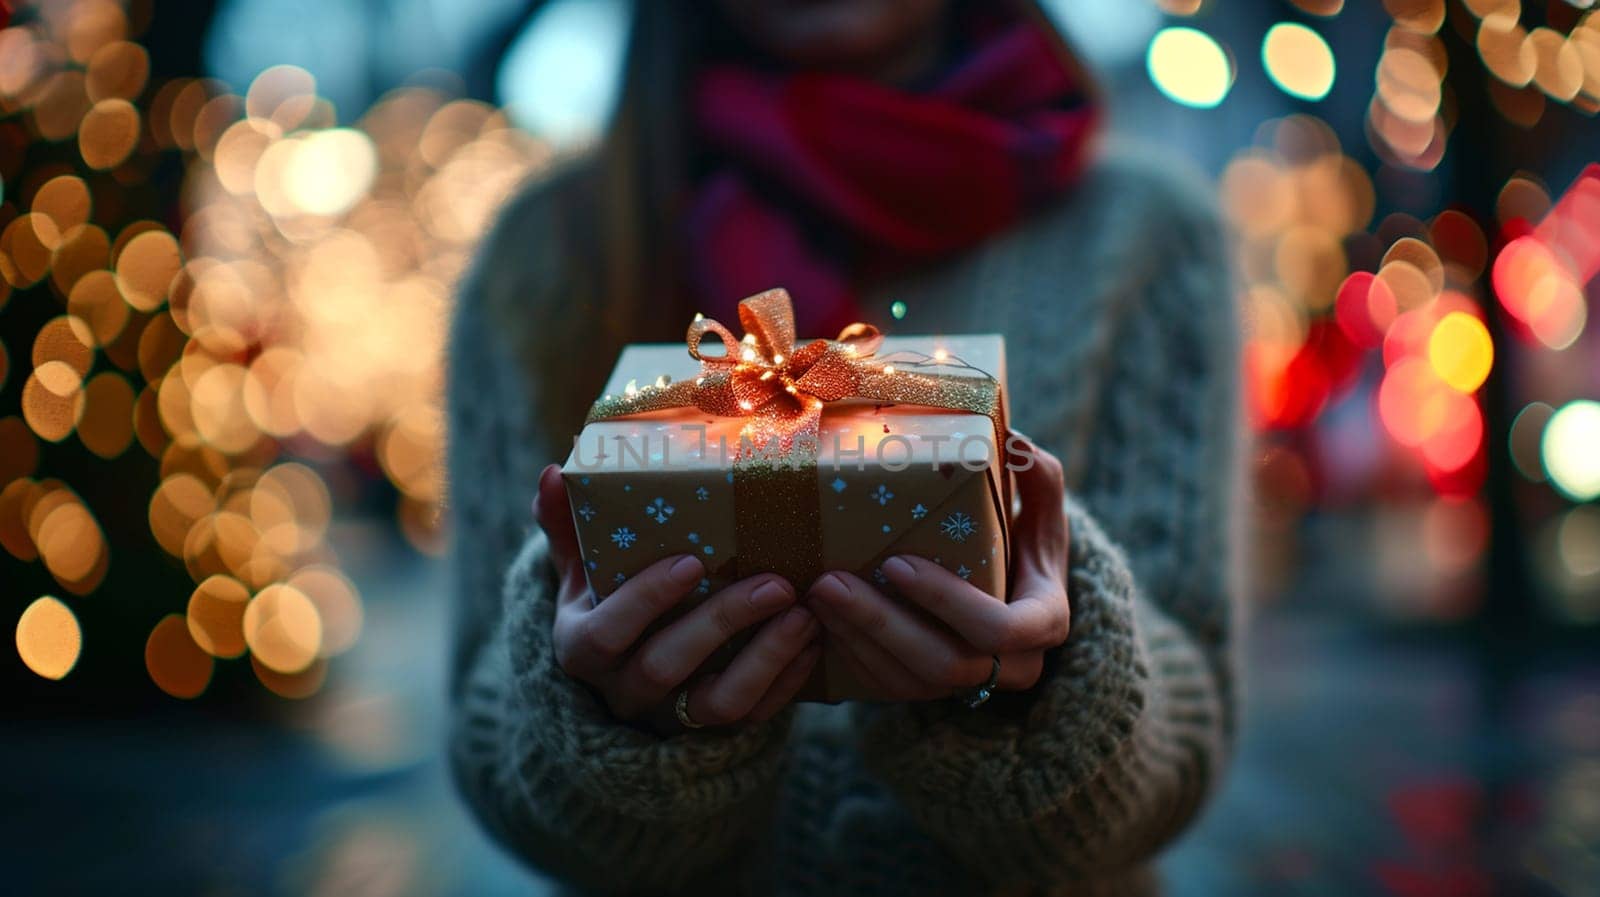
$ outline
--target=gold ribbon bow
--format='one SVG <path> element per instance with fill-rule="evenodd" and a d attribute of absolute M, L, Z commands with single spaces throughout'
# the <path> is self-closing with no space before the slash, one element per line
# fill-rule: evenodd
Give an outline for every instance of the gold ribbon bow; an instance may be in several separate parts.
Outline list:
<path fill-rule="evenodd" d="M 883 337 L 876 327 L 862 323 L 851 324 L 834 340 L 815 340 L 796 351 L 795 320 L 788 292 L 776 288 L 740 301 L 738 313 L 746 335 L 741 341 L 719 322 L 698 315 L 685 336 L 690 355 L 701 363 L 701 373 L 692 381 L 670 382 L 664 377 L 641 389 L 631 384 L 625 394 L 605 396 L 591 407 L 586 423 L 674 408 L 695 407 L 714 415 L 747 418 L 741 434 L 760 450 L 777 438 L 781 452 L 788 454 L 798 442 L 814 451 L 824 404 L 848 398 L 921 405 L 986 415 L 994 424 L 997 451 L 1005 431 L 998 382 L 989 376 L 958 376 L 923 371 L 940 362 L 924 357 L 876 358 Z M 725 351 L 715 356 L 701 351 L 709 334 L 717 336 Z"/>
<path fill-rule="evenodd" d="M 741 435 L 757 445 L 767 445 L 776 437 L 781 452 L 791 452 L 796 436 L 817 436 L 823 404 L 857 395 L 868 372 L 866 359 L 873 355 L 883 340 L 875 327 L 859 323 L 848 326 L 835 341 L 816 340 L 795 351 L 795 321 L 788 293 L 776 288 L 741 301 L 738 312 L 747 337 L 741 342 L 716 320 L 697 316 L 686 334 L 690 355 L 702 363 L 702 374 L 695 382 L 695 406 L 714 415 L 748 417 Z M 726 351 L 721 355 L 706 355 L 700 350 L 708 334 L 718 336 Z"/>
<path fill-rule="evenodd" d="M 741 341 L 717 321 L 698 315 L 685 335 L 689 353 L 702 364 L 700 374 L 691 381 L 670 382 L 665 376 L 641 388 L 631 383 L 623 395 L 607 395 L 590 407 L 587 423 L 661 410 L 694 407 L 717 416 L 745 418 L 734 474 L 739 577 L 770 569 L 786 576 L 802 590 L 821 572 L 820 496 L 815 474 L 822 409 L 827 403 L 852 398 L 926 406 L 985 415 L 993 423 L 994 450 L 999 453 L 1006 430 L 999 384 L 992 376 L 961 376 L 928 371 L 945 361 L 909 353 L 887 357 L 877 356 L 883 337 L 875 327 L 860 322 L 846 327 L 835 340 L 816 340 L 796 350 L 796 328 L 791 302 L 785 289 L 773 289 L 742 300 L 737 311 L 746 336 Z M 709 334 L 717 337 L 725 351 L 715 356 L 701 351 Z M 1003 513 L 1009 506 L 1008 484 L 1004 476 L 996 499 Z M 779 458 L 770 452 L 776 439 Z"/>

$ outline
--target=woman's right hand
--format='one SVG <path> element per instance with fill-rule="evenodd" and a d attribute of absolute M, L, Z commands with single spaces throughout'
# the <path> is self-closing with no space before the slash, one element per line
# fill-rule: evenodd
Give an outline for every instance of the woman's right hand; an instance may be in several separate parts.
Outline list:
<path fill-rule="evenodd" d="M 750 577 L 722 589 L 673 622 L 645 637 L 652 624 L 693 592 L 706 572 L 700 560 L 689 554 L 665 558 L 641 571 L 600 602 L 595 602 L 585 573 L 565 486 L 556 464 L 542 471 L 534 514 L 549 540 L 551 558 L 561 578 L 553 634 L 555 656 L 563 671 L 595 688 L 618 719 L 648 725 L 664 735 L 684 731 L 675 714 L 675 702 L 686 687 L 688 718 L 701 725 L 718 726 L 768 719 L 793 700 L 820 658 L 819 624 L 809 611 L 797 605 L 795 591 L 783 578 L 769 574 Z M 724 670 L 690 679 L 701 665 L 734 636 L 759 623 L 760 628 Z"/>

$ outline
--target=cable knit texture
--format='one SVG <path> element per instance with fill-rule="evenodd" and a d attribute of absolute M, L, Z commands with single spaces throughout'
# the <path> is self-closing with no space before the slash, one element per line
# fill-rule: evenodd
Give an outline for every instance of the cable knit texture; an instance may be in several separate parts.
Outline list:
<path fill-rule="evenodd" d="M 875 298 L 868 315 L 898 298 L 910 308 L 904 322 L 876 321 L 903 332 L 1002 332 L 1007 338 L 1013 424 L 1064 459 L 1073 630 L 1033 690 L 999 696 L 975 712 L 950 703 L 798 707 L 765 724 L 659 738 L 614 721 L 589 689 L 565 676 L 552 659 L 553 571 L 529 512 L 539 467 L 564 457 L 586 389 L 606 372 L 575 371 L 566 383 L 533 376 L 540 353 L 556 353 L 588 306 L 568 307 L 551 186 L 532 187 L 508 207 L 462 290 L 452 335 L 449 384 L 457 613 L 451 754 L 459 787 L 485 825 L 506 847 L 575 892 L 812 895 L 1131 894 L 1151 889 L 1150 856 L 1191 821 L 1220 777 L 1234 733 L 1233 608 L 1237 336 L 1221 229 L 1202 183 L 1127 147 L 1112 147 L 1068 199 L 999 239 Z M 507 327 L 494 310 L 507 307 L 526 325 Z"/>

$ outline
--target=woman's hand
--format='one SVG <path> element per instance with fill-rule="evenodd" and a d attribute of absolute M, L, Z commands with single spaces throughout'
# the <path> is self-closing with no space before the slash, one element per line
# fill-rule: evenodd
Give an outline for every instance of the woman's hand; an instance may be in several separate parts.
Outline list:
<path fill-rule="evenodd" d="M 664 558 L 628 580 L 603 601 L 595 603 L 589 587 L 563 481 L 555 464 L 542 471 L 534 515 L 549 538 L 551 557 L 561 578 L 553 636 L 556 659 L 566 673 L 596 688 L 617 718 L 651 725 L 662 734 L 682 731 L 673 707 L 680 692 L 688 687 L 687 716 L 702 726 L 768 719 L 789 703 L 808 678 L 820 655 L 818 622 L 808 611 L 795 605 L 796 595 L 786 580 L 773 575 L 752 576 L 718 592 L 672 623 L 644 638 L 651 624 L 690 595 L 705 574 L 701 561 L 689 555 Z M 688 680 L 702 664 L 735 635 L 759 623 L 760 628 L 723 671 Z"/>
<path fill-rule="evenodd" d="M 1000 661 L 998 688 L 1022 691 L 1035 685 L 1041 675 L 1044 652 L 1066 641 L 1071 615 L 1066 591 L 1069 533 L 1062 507 L 1063 475 L 1059 459 L 1029 442 L 1034 463 L 1029 470 L 1016 472 L 1021 508 L 1011 531 L 1016 559 L 1009 603 L 1001 602 L 930 560 L 909 556 L 890 557 L 880 568 L 904 602 L 886 595 L 858 577 L 841 571 L 823 575 L 810 589 L 806 598 L 854 674 L 878 700 L 900 701 L 944 698 L 987 683 L 996 656 Z"/>

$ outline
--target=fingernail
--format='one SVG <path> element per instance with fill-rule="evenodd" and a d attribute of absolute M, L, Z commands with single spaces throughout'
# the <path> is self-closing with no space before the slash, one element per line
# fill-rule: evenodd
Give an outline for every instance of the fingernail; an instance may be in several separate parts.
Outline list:
<path fill-rule="evenodd" d="M 676 583 L 687 585 L 698 581 L 704 573 L 704 566 L 696 557 L 685 555 L 675 562 L 669 569 L 669 577 Z"/>
<path fill-rule="evenodd" d="M 781 606 L 792 600 L 792 591 L 785 582 L 777 580 L 770 580 L 755 588 L 751 597 L 752 602 L 758 609 L 771 610 Z"/>
<path fill-rule="evenodd" d="M 914 576 L 915 572 L 913 567 L 906 561 L 899 556 L 889 558 L 883 562 L 882 569 L 886 576 L 901 578 L 909 578 Z"/>
<path fill-rule="evenodd" d="M 546 466 L 541 472 L 539 479 L 540 483 L 545 483 L 553 476 L 559 477 L 560 466 L 553 463 Z"/>
<path fill-rule="evenodd" d="M 789 610 L 783 618 L 782 625 L 791 630 L 809 636 L 818 624 L 814 615 L 802 607 L 796 607 Z"/>
<path fill-rule="evenodd" d="M 812 595 L 824 601 L 835 600 L 844 596 L 847 592 L 847 588 L 841 579 L 832 573 L 823 575 L 813 583 L 810 591 Z"/>

